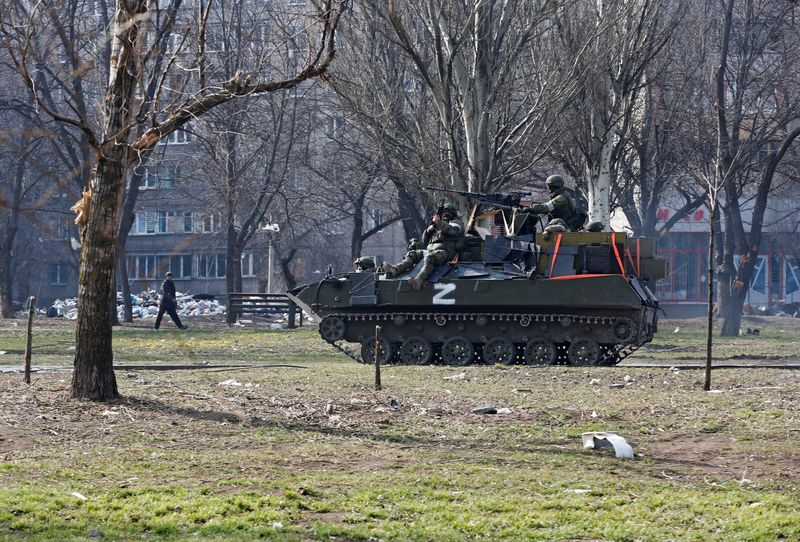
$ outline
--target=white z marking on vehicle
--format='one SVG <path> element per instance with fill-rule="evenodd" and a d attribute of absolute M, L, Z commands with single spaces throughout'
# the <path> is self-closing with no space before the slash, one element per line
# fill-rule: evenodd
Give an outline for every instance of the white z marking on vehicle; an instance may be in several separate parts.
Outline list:
<path fill-rule="evenodd" d="M 446 299 L 445 297 L 456 290 L 456 283 L 434 283 L 434 289 L 438 292 L 433 297 L 433 305 L 452 305 L 456 303 L 456 299 Z"/>

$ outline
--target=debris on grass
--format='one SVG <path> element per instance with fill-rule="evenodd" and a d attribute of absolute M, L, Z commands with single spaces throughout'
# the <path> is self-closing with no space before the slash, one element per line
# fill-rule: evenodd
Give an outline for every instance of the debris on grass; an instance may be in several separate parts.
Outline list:
<path fill-rule="evenodd" d="M 587 449 L 600 449 L 608 447 L 614 449 L 616 457 L 621 458 L 634 458 L 633 449 L 625 439 L 614 432 L 586 432 L 582 434 L 583 447 Z"/>
<path fill-rule="evenodd" d="M 497 408 L 493 406 L 489 405 L 484 405 L 472 409 L 471 412 L 474 414 L 481 414 L 479 415 L 488 414 L 497 414 L 498 412 Z"/>

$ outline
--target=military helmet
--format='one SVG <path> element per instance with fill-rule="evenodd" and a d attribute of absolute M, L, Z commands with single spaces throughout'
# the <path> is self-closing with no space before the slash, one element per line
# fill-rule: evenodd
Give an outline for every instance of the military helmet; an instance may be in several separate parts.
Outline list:
<path fill-rule="evenodd" d="M 564 186 L 564 179 L 559 175 L 551 175 L 546 179 L 546 183 L 547 187 L 551 190 L 561 188 Z"/>
<path fill-rule="evenodd" d="M 370 270 L 375 268 L 376 266 L 374 259 L 370 257 L 366 256 L 362 256 L 356 259 L 354 263 L 355 267 L 359 270 Z"/>
<path fill-rule="evenodd" d="M 458 213 L 458 209 L 456 205 L 452 203 L 448 202 L 443 204 L 442 208 L 442 212 L 450 212 L 454 215 Z"/>

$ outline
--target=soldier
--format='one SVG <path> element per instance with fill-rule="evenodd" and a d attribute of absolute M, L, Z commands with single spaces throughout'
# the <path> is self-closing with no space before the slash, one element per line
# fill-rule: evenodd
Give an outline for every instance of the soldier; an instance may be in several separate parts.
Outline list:
<path fill-rule="evenodd" d="M 441 216 L 434 215 L 431 223 L 423 234 L 422 241 L 412 239 L 407 253 L 403 261 L 396 265 L 386 264 L 383 268 L 387 278 L 392 278 L 403 272 L 412 268 L 422 259 L 423 266 L 415 277 L 409 279 L 409 283 L 416 290 L 420 289 L 432 272 L 435 266 L 446 262 L 453 258 L 466 244 L 464 223 L 458 216 L 458 209 L 451 203 L 447 203 L 442 206 Z M 422 250 L 423 246 L 427 250 Z"/>
<path fill-rule="evenodd" d="M 366 256 L 362 256 L 355 260 L 354 265 L 356 272 L 364 272 L 371 273 L 376 271 L 376 267 L 374 259 L 370 257 Z"/>
<path fill-rule="evenodd" d="M 547 233 L 562 231 L 580 231 L 588 218 L 584 210 L 578 208 L 576 203 L 564 186 L 564 179 L 559 175 L 551 175 L 546 180 L 546 184 L 550 193 L 550 200 L 544 203 L 535 203 L 523 211 L 540 215 L 548 215 L 550 220 L 545 231 Z"/>

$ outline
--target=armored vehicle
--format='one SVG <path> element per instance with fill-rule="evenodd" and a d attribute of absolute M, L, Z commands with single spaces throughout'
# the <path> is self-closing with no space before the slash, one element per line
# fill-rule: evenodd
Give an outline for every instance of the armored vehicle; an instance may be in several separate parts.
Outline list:
<path fill-rule="evenodd" d="M 622 232 L 541 232 L 539 217 L 509 207 L 482 203 L 473 206 L 469 215 L 466 248 L 451 261 L 437 267 L 421 290 L 412 289 L 407 279 L 415 275 L 417 268 L 390 279 L 375 268 L 368 267 L 349 273 L 329 274 L 317 282 L 293 289 L 287 295 L 306 311 L 320 318 L 319 331 L 322 338 L 360 362 L 374 363 L 376 356 L 381 363 L 466 365 L 471 363 L 549 365 L 614 365 L 652 338 L 657 328 L 658 301 L 649 286 L 666 274 L 666 262 L 655 257 L 654 239 L 631 239 Z M 340 345 L 342 341 L 360 344 L 360 358 Z"/>

